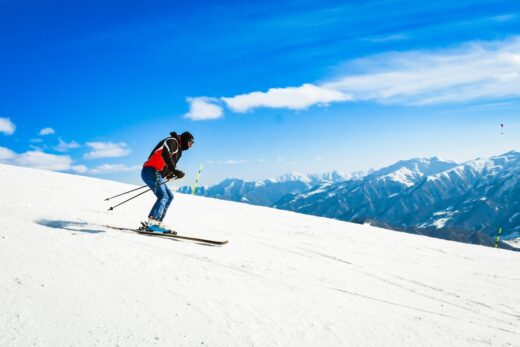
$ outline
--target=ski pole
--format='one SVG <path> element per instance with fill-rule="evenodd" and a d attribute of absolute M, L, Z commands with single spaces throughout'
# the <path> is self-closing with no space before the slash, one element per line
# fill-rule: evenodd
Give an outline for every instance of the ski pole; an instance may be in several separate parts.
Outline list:
<path fill-rule="evenodd" d="M 116 205 L 109 208 L 108 211 L 110 211 L 115 210 L 113 209 L 135 198 L 145 193 L 146 193 L 152 189 L 149 189 L 136 195 L 131 198 L 128 199 Z"/>
<path fill-rule="evenodd" d="M 201 164 L 199 171 L 198 171 L 194 185 L 192 189 L 192 195 L 195 195 L 195 193 L 197 186 L 198 181 L 200 177 L 201 172 L 203 168 L 203 164 Z"/>
<path fill-rule="evenodd" d="M 109 208 L 108 211 L 112 211 L 113 210 L 117 207 L 129 201 L 134 199 L 139 196 L 153 189 L 150 188 L 149 189 L 134 196 L 116 205 Z M 157 185 L 158 186 L 159 186 L 166 183 L 170 181 L 170 179 L 167 180 Z"/>
<path fill-rule="evenodd" d="M 498 233 L 497 238 L 496 236 L 495 248 L 498 248 L 499 240 L 500 240 L 500 236 L 502 231 L 502 227 L 500 227 Z"/>
<path fill-rule="evenodd" d="M 113 196 L 105 199 L 104 201 L 107 201 L 120 196 L 130 193 L 143 188 L 147 187 L 147 185 L 146 185 L 139 187 L 129 191 Z"/>

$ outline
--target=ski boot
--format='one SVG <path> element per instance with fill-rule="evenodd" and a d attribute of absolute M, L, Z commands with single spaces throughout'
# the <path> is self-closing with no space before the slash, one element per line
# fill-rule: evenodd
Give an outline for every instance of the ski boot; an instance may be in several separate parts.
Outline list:
<path fill-rule="evenodd" d="M 168 234 L 172 234 L 176 235 L 177 234 L 175 231 L 171 230 L 163 224 L 162 223 L 151 218 L 149 218 L 148 222 L 142 222 L 142 228 L 140 228 L 144 231 L 156 233 Z"/>

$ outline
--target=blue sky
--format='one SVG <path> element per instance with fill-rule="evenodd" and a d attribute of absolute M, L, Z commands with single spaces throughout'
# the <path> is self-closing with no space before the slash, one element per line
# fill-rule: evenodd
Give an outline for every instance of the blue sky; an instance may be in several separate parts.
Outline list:
<path fill-rule="evenodd" d="M 437 156 L 456 161 L 485 157 L 520 148 L 520 7 L 519 1 L 248 1 L 72 1 L 1 1 L 0 11 L 0 162 L 140 183 L 139 169 L 154 145 L 171 131 L 191 131 L 197 144 L 183 156 L 178 166 L 188 173 L 182 184 L 192 184 L 199 166 L 204 163 L 200 184 L 213 184 L 227 177 L 263 179 L 290 172 L 315 173 L 336 170 L 350 172 L 380 167 L 404 158 Z"/>

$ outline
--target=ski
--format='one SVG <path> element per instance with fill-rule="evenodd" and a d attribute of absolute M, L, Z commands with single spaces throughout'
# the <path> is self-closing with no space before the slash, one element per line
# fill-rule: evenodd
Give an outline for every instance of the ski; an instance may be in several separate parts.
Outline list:
<path fill-rule="evenodd" d="M 228 243 L 228 241 L 227 240 L 221 241 L 205 239 L 194 237 L 178 235 L 178 234 L 161 233 L 157 233 L 138 229 L 140 230 L 133 230 L 140 234 L 170 238 L 178 239 L 187 240 L 206 243 L 216 245 L 224 245 Z"/>
<path fill-rule="evenodd" d="M 215 240 L 205 239 L 196 237 L 186 236 L 170 233 L 158 233 L 144 230 L 140 228 L 138 229 L 120 227 L 105 225 L 105 227 L 118 230 L 125 230 L 135 232 L 139 234 L 168 238 L 184 240 L 192 241 L 215 245 L 224 245 L 228 243 L 228 240 L 221 241 Z"/>

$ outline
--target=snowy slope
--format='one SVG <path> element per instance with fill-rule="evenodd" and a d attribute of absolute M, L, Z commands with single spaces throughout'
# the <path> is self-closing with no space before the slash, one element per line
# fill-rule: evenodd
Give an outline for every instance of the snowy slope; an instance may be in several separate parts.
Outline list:
<path fill-rule="evenodd" d="M 151 195 L 145 195 L 109 213 L 103 198 L 133 188 L 129 185 L 78 176 L 0 165 L 0 346 L 289 346 L 518 346 L 520 339 L 520 255 L 516 252 L 446 241 L 262 207 L 178 194 L 166 222 L 182 233 L 231 241 L 227 246 L 213 247 L 146 236 L 103 228 L 105 224 L 134 226 L 146 216 L 153 199 Z"/>

